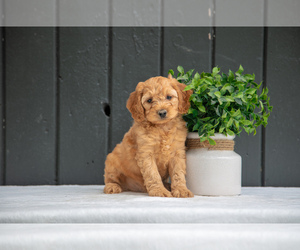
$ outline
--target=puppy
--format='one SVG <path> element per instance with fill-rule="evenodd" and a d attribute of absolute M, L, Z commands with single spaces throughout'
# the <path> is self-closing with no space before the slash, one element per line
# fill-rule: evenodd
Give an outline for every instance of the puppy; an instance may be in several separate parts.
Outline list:
<path fill-rule="evenodd" d="M 187 189 L 185 179 L 186 169 L 185 142 L 187 134 L 187 129 L 185 123 L 182 118 L 182 114 L 186 113 L 190 107 L 189 98 L 193 91 L 184 91 L 185 85 L 173 79 L 170 74 L 168 78 L 162 77 L 154 77 L 138 84 L 135 91 L 131 93 L 127 103 L 127 108 L 131 113 L 134 120 L 133 125 L 125 135 L 122 142 L 116 146 L 112 153 L 108 154 L 105 164 L 105 185 L 104 192 L 107 194 L 119 193 L 125 191 L 148 192 L 149 196 L 170 197 L 193 197 L 192 192 Z M 171 186 L 168 182 L 169 175 L 171 179 Z"/>

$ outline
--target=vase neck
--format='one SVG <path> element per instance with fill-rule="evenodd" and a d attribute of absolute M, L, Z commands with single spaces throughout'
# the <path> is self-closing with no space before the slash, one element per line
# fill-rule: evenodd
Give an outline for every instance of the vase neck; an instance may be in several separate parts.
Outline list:
<path fill-rule="evenodd" d="M 216 140 L 234 140 L 235 136 L 236 135 L 232 136 L 226 135 L 228 136 L 218 133 L 214 134 L 216 135 L 210 137 L 211 139 Z M 189 132 L 187 136 L 187 138 L 192 139 L 198 139 L 200 138 L 197 132 Z"/>

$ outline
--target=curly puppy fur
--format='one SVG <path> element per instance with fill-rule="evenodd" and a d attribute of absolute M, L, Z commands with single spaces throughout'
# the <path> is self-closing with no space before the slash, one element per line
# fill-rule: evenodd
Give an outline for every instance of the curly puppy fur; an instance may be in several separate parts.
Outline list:
<path fill-rule="evenodd" d="M 193 197 L 192 192 L 187 189 L 185 179 L 186 169 L 185 142 L 187 134 L 186 125 L 182 118 L 182 114 L 187 112 L 189 108 L 189 98 L 193 91 L 184 91 L 185 85 L 180 83 L 175 79 L 170 76 L 168 78 L 162 77 L 154 77 L 138 84 L 135 91 L 130 96 L 127 102 L 127 108 L 131 113 L 135 123 L 125 135 L 122 142 L 116 146 L 112 153 L 108 154 L 105 164 L 105 185 L 104 192 L 108 194 L 119 193 L 123 191 L 127 191 L 148 192 L 149 196 L 170 197 Z M 171 181 L 171 185 L 167 182 L 170 175 Z"/>

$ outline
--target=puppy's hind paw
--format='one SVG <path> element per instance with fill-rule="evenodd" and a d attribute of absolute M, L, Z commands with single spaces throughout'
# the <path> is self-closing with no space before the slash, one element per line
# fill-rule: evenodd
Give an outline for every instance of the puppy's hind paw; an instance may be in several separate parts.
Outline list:
<path fill-rule="evenodd" d="M 115 194 L 120 193 L 122 192 L 122 188 L 120 187 L 121 186 L 115 183 L 108 183 L 105 185 L 104 192 L 104 193 L 109 194 Z"/>
<path fill-rule="evenodd" d="M 194 195 L 190 190 L 185 187 L 176 187 L 178 188 L 174 188 L 172 191 L 173 198 L 174 197 L 181 198 L 185 198 L 194 197 Z"/>

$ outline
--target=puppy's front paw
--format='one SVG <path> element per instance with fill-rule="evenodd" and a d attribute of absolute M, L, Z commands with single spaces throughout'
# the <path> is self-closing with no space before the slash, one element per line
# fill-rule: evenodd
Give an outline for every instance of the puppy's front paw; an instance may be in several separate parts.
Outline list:
<path fill-rule="evenodd" d="M 171 191 L 170 193 L 166 188 L 162 187 L 160 188 L 152 188 L 149 192 L 149 196 L 165 197 L 172 197 Z"/>
<path fill-rule="evenodd" d="M 173 197 L 182 198 L 194 197 L 193 193 L 188 189 L 184 186 L 179 186 L 181 187 L 177 187 L 172 189 L 172 193 Z"/>
<path fill-rule="evenodd" d="M 115 183 L 108 183 L 106 185 L 105 184 L 104 193 L 109 194 L 113 194 L 120 193 L 122 192 L 122 188 L 120 187 L 121 186 Z"/>

